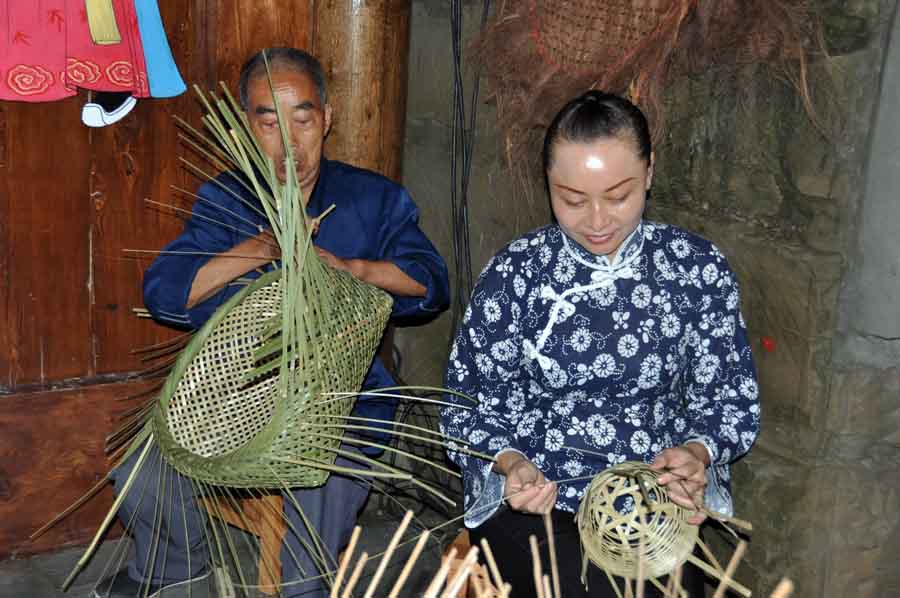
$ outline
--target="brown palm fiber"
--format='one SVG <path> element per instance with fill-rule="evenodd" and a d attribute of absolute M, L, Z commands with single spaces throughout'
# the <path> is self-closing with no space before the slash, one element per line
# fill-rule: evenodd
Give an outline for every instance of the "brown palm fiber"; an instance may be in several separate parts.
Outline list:
<path fill-rule="evenodd" d="M 485 74 L 498 111 L 498 126 L 505 140 L 510 166 L 528 156 L 528 134 L 531 129 L 546 127 L 564 102 L 591 88 L 629 96 L 647 114 L 655 141 L 660 139 L 664 129 L 663 91 L 676 78 L 702 72 L 714 66 L 753 63 L 766 63 L 796 87 L 810 116 L 814 117 L 807 81 L 807 61 L 821 51 L 820 26 L 809 0 L 603 0 L 505 0 L 472 45 L 474 58 Z"/>

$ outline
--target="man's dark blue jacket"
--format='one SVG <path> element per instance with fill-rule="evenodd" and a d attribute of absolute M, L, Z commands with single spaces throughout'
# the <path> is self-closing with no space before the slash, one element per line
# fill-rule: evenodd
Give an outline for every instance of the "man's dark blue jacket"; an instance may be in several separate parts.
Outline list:
<path fill-rule="evenodd" d="M 339 162 L 323 159 L 318 181 L 307 205 L 308 216 L 316 217 L 334 204 L 336 208 L 323 219 L 313 243 L 341 258 L 390 261 L 428 290 L 425 297 L 395 297 L 391 320 L 399 324 L 413 324 L 427 321 L 446 309 L 449 303 L 449 284 L 446 264 L 418 225 L 418 210 L 406 190 L 383 176 Z M 196 329 L 202 326 L 223 303 L 244 285 L 237 283 L 230 285 L 189 310 L 186 306 L 191 286 L 199 269 L 211 258 L 258 234 L 268 224 L 259 202 L 229 173 L 203 185 L 182 234 L 168 245 L 145 273 L 143 289 L 145 306 L 157 320 L 180 328 Z M 354 411 L 356 416 L 389 421 L 394 417 L 396 402 L 361 396 Z M 392 386 L 396 382 L 376 356 L 362 388 L 368 390 Z M 245 278 L 257 278 L 260 273 L 252 270 Z"/>

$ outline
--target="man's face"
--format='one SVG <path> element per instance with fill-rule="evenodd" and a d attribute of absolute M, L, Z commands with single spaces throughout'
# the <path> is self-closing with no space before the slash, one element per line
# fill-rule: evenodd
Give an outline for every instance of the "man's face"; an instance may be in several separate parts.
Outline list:
<path fill-rule="evenodd" d="M 256 77 L 249 81 L 247 114 L 251 130 L 261 147 L 264 154 L 273 160 L 279 180 L 284 182 L 286 178 L 285 163 L 285 153 L 275 107 L 276 101 L 284 118 L 284 124 L 288 129 L 287 135 L 293 154 L 298 181 L 305 193 L 310 193 L 319 175 L 323 143 L 331 124 L 331 109 L 329 105 L 322 106 L 315 84 L 308 75 L 289 68 L 277 68 L 271 72 L 272 89 L 265 75 Z"/>

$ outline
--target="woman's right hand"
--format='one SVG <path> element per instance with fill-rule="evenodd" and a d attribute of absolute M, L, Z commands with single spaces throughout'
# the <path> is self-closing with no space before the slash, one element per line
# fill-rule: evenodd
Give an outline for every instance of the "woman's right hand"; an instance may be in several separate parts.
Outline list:
<path fill-rule="evenodd" d="M 506 476 L 504 495 L 510 507 L 515 510 L 526 513 L 541 514 L 549 513 L 555 505 L 557 497 L 557 485 L 553 482 L 548 482 L 540 470 L 528 459 L 523 455 L 515 451 L 506 451 L 497 456 L 494 470 Z"/>

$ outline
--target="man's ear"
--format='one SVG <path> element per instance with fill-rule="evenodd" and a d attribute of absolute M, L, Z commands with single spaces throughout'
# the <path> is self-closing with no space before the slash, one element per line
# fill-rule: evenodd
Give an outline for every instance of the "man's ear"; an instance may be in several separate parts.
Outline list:
<path fill-rule="evenodd" d="M 652 151 L 650 155 L 648 170 L 647 171 L 646 190 L 650 190 L 652 183 L 653 173 L 655 162 L 655 155 Z"/>
<path fill-rule="evenodd" d="M 330 131 L 332 122 L 332 108 L 330 104 L 326 104 L 323 111 L 324 113 L 324 137 L 327 137 Z"/>

